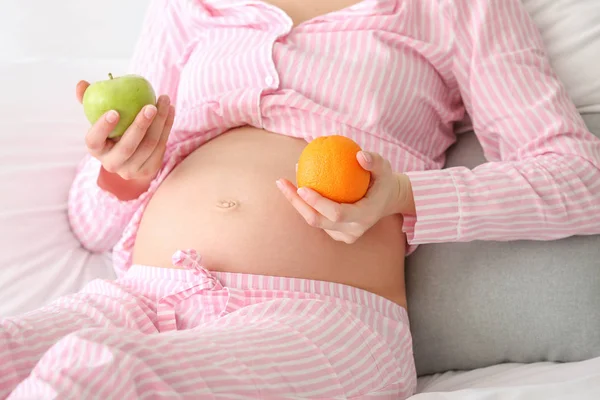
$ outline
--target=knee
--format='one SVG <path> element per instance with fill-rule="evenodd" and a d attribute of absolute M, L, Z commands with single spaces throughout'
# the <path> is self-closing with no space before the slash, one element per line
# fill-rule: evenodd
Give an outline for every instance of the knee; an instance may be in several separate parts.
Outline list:
<path fill-rule="evenodd" d="M 89 398 L 93 397 L 104 398 L 129 398 L 145 387 L 144 382 L 153 375 L 152 366 L 164 358 L 164 353 L 155 350 L 154 336 L 121 329 L 96 329 L 77 331 L 65 337 L 49 350 L 36 368 L 30 379 L 34 385 L 40 382 L 49 383 L 61 399 L 63 394 L 68 394 L 67 398 Z M 153 387 L 158 387 L 163 383 L 153 381 Z M 171 390 L 167 384 L 162 389 Z"/>
<path fill-rule="evenodd" d="M 108 383 L 116 373 L 122 360 L 116 356 L 115 349 L 111 344 L 111 339 L 122 332 L 111 330 L 95 328 L 77 331 L 64 337 L 54 344 L 42 357 L 26 379 L 19 385 L 13 394 L 16 399 L 25 394 L 30 398 L 90 398 L 96 396 L 108 398 L 111 393 L 100 393 L 113 387 Z"/>

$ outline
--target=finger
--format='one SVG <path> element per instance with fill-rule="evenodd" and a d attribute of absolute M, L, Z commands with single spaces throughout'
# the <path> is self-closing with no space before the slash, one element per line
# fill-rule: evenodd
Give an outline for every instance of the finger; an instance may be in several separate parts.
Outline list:
<path fill-rule="evenodd" d="M 335 224 L 326 218 L 305 202 L 297 193 L 297 189 L 292 183 L 285 179 L 281 179 L 276 182 L 279 189 L 298 212 L 310 226 L 323 229 L 335 229 Z"/>
<path fill-rule="evenodd" d="M 333 222 L 342 222 L 347 219 L 352 207 L 350 206 L 345 207 L 344 205 L 334 202 L 320 195 L 313 190 L 305 187 L 302 187 L 298 189 L 297 193 L 301 199 L 303 199 L 306 203 L 328 219 Z"/>
<path fill-rule="evenodd" d="M 147 105 L 139 113 L 133 123 L 126 131 L 110 152 L 106 155 L 102 161 L 105 169 L 110 172 L 115 173 L 123 167 L 123 166 L 135 152 L 146 134 L 148 129 L 152 123 L 157 113 L 157 108 L 153 105 Z"/>
<path fill-rule="evenodd" d="M 102 116 L 90 129 L 87 134 L 85 139 L 88 150 L 94 157 L 102 156 L 107 150 L 107 141 L 109 134 L 115 129 L 120 117 L 117 111 L 111 110 Z"/>
<path fill-rule="evenodd" d="M 161 143 L 166 146 L 162 147 L 166 147 L 170 133 L 171 133 L 174 123 L 176 113 L 175 111 L 175 107 L 171 105 L 169 108 L 169 114 L 163 130 L 163 133 L 161 139 Z"/>
<path fill-rule="evenodd" d="M 161 140 L 158 146 L 164 149 L 165 149 L 171 132 L 174 124 L 175 114 L 176 116 L 175 107 L 171 105 L 169 108 L 169 111 L 167 119 L 165 123 L 161 137 Z"/>
<path fill-rule="evenodd" d="M 330 230 L 325 230 L 326 233 L 335 240 L 341 242 L 343 242 L 347 244 L 352 244 L 356 242 L 358 238 L 356 237 L 342 232 Z"/>
<path fill-rule="evenodd" d="M 377 179 L 379 177 L 389 172 L 391 172 L 391 168 L 388 161 L 378 154 L 364 151 L 359 151 L 356 156 L 359 163 L 363 168 L 371 173 L 373 178 Z"/>
<path fill-rule="evenodd" d="M 85 92 L 90 85 L 87 81 L 81 81 L 77 82 L 76 89 L 76 95 L 79 102 L 82 103 L 83 101 L 83 97 Z"/>
<path fill-rule="evenodd" d="M 169 112 L 159 143 L 155 150 L 148 160 L 143 164 L 139 171 L 141 176 L 148 178 L 153 177 L 162 165 L 168 139 L 172 129 L 175 115 L 175 110 L 173 106 L 169 106 Z"/>
<path fill-rule="evenodd" d="M 165 124 L 170 112 L 170 101 L 168 96 L 162 96 L 158 99 L 157 106 L 157 114 L 137 148 L 130 158 L 124 164 L 122 168 L 132 174 L 137 172 L 150 157 L 153 154 L 160 142 Z"/>

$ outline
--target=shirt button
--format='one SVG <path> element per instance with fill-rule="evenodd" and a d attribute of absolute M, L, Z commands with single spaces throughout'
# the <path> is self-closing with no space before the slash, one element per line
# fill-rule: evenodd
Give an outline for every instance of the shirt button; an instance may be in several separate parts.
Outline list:
<path fill-rule="evenodd" d="M 267 76 L 265 79 L 265 83 L 269 86 L 273 85 L 274 81 L 274 78 L 271 76 Z"/>

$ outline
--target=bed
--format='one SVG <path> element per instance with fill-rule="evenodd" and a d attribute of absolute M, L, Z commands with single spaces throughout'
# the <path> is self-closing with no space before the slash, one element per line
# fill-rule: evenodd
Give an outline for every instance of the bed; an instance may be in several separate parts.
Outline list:
<path fill-rule="evenodd" d="M 37 307 L 64 294 L 75 292 L 92 279 L 114 277 L 109 254 L 90 254 L 82 248 L 70 232 L 66 217 L 66 198 L 77 162 L 84 154 L 83 135 L 88 125 L 74 97 L 74 86 L 78 78 L 93 80 L 103 79 L 109 71 L 116 75 L 124 73 L 142 21 L 146 0 L 131 0 L 124 2 L 113 0 L 83 2 L 72 0 L 57 2 L 9 0 L 3 3 L 0 21 L 0 159 L 0 316 L 14 315 Z M 600 358 L 574 363 L 503 364 L 466 372 L 450 372 L 419 377 L 419 392 L 413 399 L 492 399 L 496 400 L 537 399 L 600 399 Z"/>

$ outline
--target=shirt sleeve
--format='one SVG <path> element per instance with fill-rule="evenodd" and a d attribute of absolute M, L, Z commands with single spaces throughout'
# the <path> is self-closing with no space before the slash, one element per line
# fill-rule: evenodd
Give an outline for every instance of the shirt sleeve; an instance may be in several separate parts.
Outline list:
<path fill-rule="evenodd" d="M 551 240 L 578 234 L 600 234 L 600 140 L 589 132 L 564 87 L 553 70 L 546 54 L 540 32 L 519 0 L 462 0 L 452 2 L 453 21 L 455 38 L 453 68 L 464 104 L 472 119 L 475 132 L 484 150 L 488 162 L 472 170 L 460 167 L 441 170 L 408 173 L 415 196 L 416 216 L 406 216 L 404 226 L 409 244 L 480 240 Z"/>
<path fill-rule="evenodd" d="M 157 181 L 153 182 L 148 191 L 135 200 L 121 201 L 111 194 L 99 188 L 97 182 L 100 169 L 100 161 L 88 156 L 82 161 L 69 194 L 68 214 L 72 230 L 84 247 L 91 251 L 102 252 L 112 249 L 119 240 L 131 218 L 142 202 L 155 189 Z M 180 72 L 179 60 L 189 42 L 186 31 L 182 28 L 183 8 L 186 0 L 153 0 L 150 4 L 132 60 L 130 68 L 131 73 L 143 76 L 151 82 L 157 94 L 166 94 L 170 96 L 173 105 L 176 101 Z"/>

